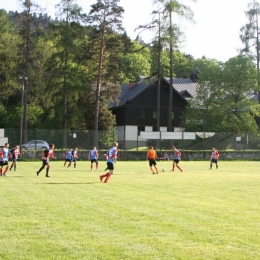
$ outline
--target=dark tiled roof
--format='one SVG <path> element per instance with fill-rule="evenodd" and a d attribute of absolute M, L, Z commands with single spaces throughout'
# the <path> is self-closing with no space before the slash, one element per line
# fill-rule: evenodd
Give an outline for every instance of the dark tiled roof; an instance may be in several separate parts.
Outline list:
<path fill-rule="evenodd" d="M 154 80 L 150 79 L 151 80 L 146 80 L 138 82 L 137 83 L 136 85 L 131 88 L 130 89 L 128 84 L 125 84 L 121 85 L 121 93 L 119 97 L 118 98 L 120 102 L 119 101 L 119 106 L 125 105 L 124 104 L 128 101 L 130 101 L 140 94 L 142 92 L 154 82 Z M 173 81 L 173 87 L 180 95 L 182 97 L 187 100 L 196 96 L 196 88 L 198 83 L 194 83 L 191 79 L 174 78 Z M 170 84 L 170 78 L 164 78 L 165 81 L 169 84 Z M 113 104 L 109 104 L 113 107 L 115 106 L 114 102 Z"/>
<path fill-rule="evenodd" d="M 146 77 L 142 77 L 140 81 L 136 83 L 136 85 L 131 88 L 129 88 L 129 84 L 125 84 L 121 85 L 121 93 L 119 97 L 118 98 L 120 102 L 119 101 L 119 106 L 120 106 L 124 105 L 127 101 L 131 101 L 132 100 L 141 93 L 147 88 L 154 82 L 154 79 L 148 79 L 146 81 Z M 198 83 L 196 83 L 189 79 L 178 78 L 174 78 L 173 81 L 173 87 L 180 96 L 181 97 L 187 100 L 196 97 L 196 90 L 198 86 Z M 254 99 L 258 100 L 258 97 L 252 90 L 252 94 L 248 95 L 247 98 L 250 99 Z M 164 79 L 170 86 L 170 78 L 168 77 L 164 77 Z M 114 107 L 117 105 L 114 103 L 110 103 L 110 107 Z"/>
<path fill-rule="evenodd" d="M 195 83 L 191 80 L 190 79 L 174 78 L 173 81 L 173 87 L 183 98 L 188 99 L 196 96 L 196 91 L 198 84 L 199 83 Z M 168 77 L 163 78 L 170 84 L 170 78 Z M 188 93 L 189 95 L 186 94 Z M 190 94 L 190 98 L 189 96 Z"/>
<path fill-rule="evenodd" d="M 129 88 L 129 85 L 122 85 L 121 88 L 121 94 L 118 99 L 119 99 L 119 106 L 124 105 L 128 100 L 130 101 L 137 96 L 142 92 L 149 86 L 150 86 L 152 82 L 150 81 L 140 81 L 142 82 L 137 82 L 137 84 L 131 88 Z"/>

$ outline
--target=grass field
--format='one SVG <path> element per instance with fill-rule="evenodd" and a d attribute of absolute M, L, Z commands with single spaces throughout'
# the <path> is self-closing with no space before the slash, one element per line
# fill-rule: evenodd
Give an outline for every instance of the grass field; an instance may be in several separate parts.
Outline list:
<path fill-rule="evenodd" d="M 147 162 L 118 162 L 115 166 L 115 173 L 107 184 L 99 182 L 99 175 L 105 172 L 106 162 L 100 162 L 99 170 L 91 172 L 89 161 L 79 161 L 76 168 L 63 168 L 63 161 L 51 161 L 50 178 L 45 178 L 45 169 L 37 178 L 36 173 L 42 163 L 38 162 L 18 162 L 16 172 L 8 172 L 8 177 L 0 177 L 0 190 L 1 202 L 0 259 L 56 259 L 132 259 L 144 260 L 155 259 L 260 259 L 260 183 L 259 162 L 219 162 L 219 170 L 209 170 L 209 162 L 180 162 L 185 172 L 171 171 L 171 162 L 157 162 L 161 173 L 152 176 Z M 166 168 L 167 172 L 161 172 L 161 168 Z"/>

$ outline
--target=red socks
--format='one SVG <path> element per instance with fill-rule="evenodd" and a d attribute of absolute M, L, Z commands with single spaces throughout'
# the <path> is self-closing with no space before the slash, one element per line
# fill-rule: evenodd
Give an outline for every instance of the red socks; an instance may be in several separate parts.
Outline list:
<path fill-rule="evenodd" d="M 107 183 L 105 182 L 109 182 L 108 181 L 111 176 L 109 173 L 104 182 Z"/>
<path fill-rule="evenodd" d="M 109 172 L 105 174 L 100 176 L 100 180 L 102 183 L 102 180 L 105 176 L 106 178 L 104 182 L 107 182 L 111 176 Z"/>

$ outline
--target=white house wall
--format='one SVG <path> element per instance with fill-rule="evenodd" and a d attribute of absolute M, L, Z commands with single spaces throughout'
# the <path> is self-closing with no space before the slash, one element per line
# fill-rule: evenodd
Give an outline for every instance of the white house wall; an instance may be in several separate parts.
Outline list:
<path fill-rule="evenodd" d="M 123 126 L 119 126 L 117 127 L 117 131 L 118 141 L 126 140 L 125 139 L 125 127 Z"/>
<path fill-rule="evenodd" d="M 4 129 L 0 129 L 0 146 L 4 146 L 6 142 L 7 144 L 8 142 L 8 138 L 6 137 L 4 137 Z"/>
<path fill-rule="evenodd" d="M 138 127 L 136 126 L 125 126 L 125 136 L 126 140 L 133 141 L 137 140 L 138 131 Z"/>

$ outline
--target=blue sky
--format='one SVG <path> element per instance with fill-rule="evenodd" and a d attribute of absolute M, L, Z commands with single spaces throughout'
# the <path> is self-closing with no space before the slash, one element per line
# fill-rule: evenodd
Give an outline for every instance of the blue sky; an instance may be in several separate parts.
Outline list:
<path fill-rule="evenodd" d="M 190 7 L 194 13 L 195 24 L 188 23 L 181 21 L 182 29 L 185 33 L 186 39 L 184 43 L 182 43 L 180 50 L 191 55 L 198 59 L 204 55 L 208 58 L 215 59 L 222 61 L 226 61 L 230 58 L 236 56 L 238 53 L 238 49 L 242 47 L 239 37 L 239 29 L 248 22 L 244 12 L 248 9 L 247 4 L 253 1 L 245 0 L 199 0 L 195 3 L 190 0 L 179 0 Z M 153 6 L 153 0 L 121 0 L 119 4 L 124 7 L 125 11 L 123 24 L 128 35 L 134 40 L 138 33 L 133 30 L 139 25 L 149 23 L 151 20 L 151 13 L 155 6 Z M 54 7 L 60 0 L 38 0 L 37 2 L 41 7 L 45 8 L 50 15 L 54 17 Z M 0 2 L 0 7 L 8 11 L 11 10 L 19 10 L 18 0 L 6 0 Z M 96 0 L 78 0 L 78 4 L 82 7 L 85 12 L 88 12 L 90 5 L 96 3 Z M 144 33 L 140 35 L 146 42 L 152 37 L 151 33 Z"/>

